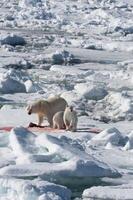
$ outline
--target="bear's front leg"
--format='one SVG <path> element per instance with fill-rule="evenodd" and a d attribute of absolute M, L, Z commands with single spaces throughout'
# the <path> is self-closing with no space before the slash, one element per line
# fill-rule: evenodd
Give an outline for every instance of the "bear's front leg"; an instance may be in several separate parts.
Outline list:
<path fill-rule="evenodd" d="M 43 121 L 43 115 L 38 114 L 38 126 L 42 126 L 41 125 Z"/>
<path fill-rule="evenodd" d="M 70 126 L 69 122 L 67 121 L 69 120 L 65 120 L 64 124 L 65 123 L 66 130 L 69 130 Z"/>
<path fill-rule="evenodd" d="M 53 129 L 56 129 L 57 127 L 56 123 L 53 122 Z"/>
<path fill-rule="evenodd" d="M 48 122 L 51 128 L 53 127 L 53 123 L 52 118 L 51 116 L 47 116 L 48 118 Z"/>

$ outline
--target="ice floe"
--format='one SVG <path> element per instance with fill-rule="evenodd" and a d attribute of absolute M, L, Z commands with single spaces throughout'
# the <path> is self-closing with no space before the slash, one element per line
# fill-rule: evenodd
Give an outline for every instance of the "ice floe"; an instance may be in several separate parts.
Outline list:
<path fill-rule="evenodd" d="M 97 199 L 108 200 L 106 199 L 115 200 L 113 199 L 122 200 L 120 199 L 128 200 L 132 200 L 132 195 L 133 189 L 132 184 L 124 184 L 120 186 L 109 186 L 101 187 L 103 186 L 93 187 L 89 189 L 87 189 L 83 192 L 83 196 L 82 194 L 84 200 L 91 199 Z"/>
<path fill-rule="evenodd" d="M 75 89 L 79 94 L 83 95 L 86 99 L 95 100 L 100 100 L 104 98 L 108 93 L 104 88 L 102 88 L 95 86 L 90 86 L 90 84 L 82 83 L 78 83 L 80 84 L 75 85 Z"/>
<path fill-rule="evenodd" d="M 68 188 L 72 189 L 72 198 L 80 197 L 83 192 L 83 199 L 97 198 L 108 199 L 119 199 L 126 200 L 132 199 L 132 178 L 133 160 L 132 155 L 133 141 L 132 137 L 133 103 L 133 63 L 132 54 L 133 26 L 132 22 L 133 14 L 133 0 L 73 0 L 59 1 L 47 0 L 23 0 L 19 1 L 13 0 L 8 1 L 2 0 L 0 2 L 0 172 L 1 176 L 0 183 L 0 199 L 5 200 L 9 199 L 36 200 L 69 200 L 71 195 Z M 45 131 L 40 133 L 33 130 L 27 130 L 27 126 L 31 122 L 37 123 L 37 115 L 28 116 L 26 112 L 26 107 L 27 103 L 39 99 L 44 99 L 51 95 L 60 95 L 66 99 L 69 104 L 74 106 L 78 113 L 79 120 L 78 125 L 78 130 L 74 134 L 69 131 Z M 6 126 L 8 128 L 14 127 L 11 132 L 5 131 Z M 44 125 L 47 125 L 47 120 L 44 120 Z"/>
<path fill-rule="evenodd" d="M 0 170 L 0 174 L 5 176 L 22 177 L 39 176 L 44 178 L 50 180 L 52 173 L 52 177 L 58 180 L 61 177 L 65 179 L 65 177 L 69 178 L 74 177 L 102 177 L 107 176 L 111 177 L 120 176 L 116 169 L 112 169 L 104 163 L 85 153 L 82 147 L 78 143 L 76 144 L 70 143 L 70 139 L 64 136 L 59 139 L 56 137 L 48 135 L 46 133 L 39 136 L 35 136 L 34 134 L 27 131 L 27 129 L 19 127 L 21 128 L 16 128 L 11 131 L 10 138 L 10 144 L 14 154 L 16 157 L 16 165 L 8 166 Z M 52 167 L 54 162 L 54 168 Z"/>
<path fill-rule="evenodd" d="M 7 74 L 5 76 L 4 74 L 2 78 L 1 76 L 0 83 L 0 92 L 4 94 L 13 93 L 21 93 L 26 92 L 25 85 L 19 81 L 12 78 Z"/>
<path fill-rule="evenodd" d="M 111 129 L 107 129 L 103 131 L 99 134 L 92 138 L 88 143 L 91 147 L 92 146 L 96 147 L 101 146 L 105 147 L 107 145 L 109 149 L 109 145 L 119 146 L 123 146 L 124 144 L 124 139 L 125 139 L 124 135 L 115 128 L 109 128 Z"/>
<path fill-rule="evenodd" d="M 1 45 L 5 45 L 5 44 L 13 46 L 20 45 L 25 45 L 26 43 L 25 39 L 23 37 L 16 35 L 12 34 L 4 35 L 5 34 L 2 35 L 1 33 L 0 38 L 0 43 Z"/>
<path fill-rule="evenodd" d="M 33 180 L 12 179 L 8 178 L 5 179 L 1 178 L 0 181 L 1 188 L 0 195 L 2 198 L 3 199 L 12 199 L 17 200 L 18 198 L 21 199 L 28 200 L 32 198 L 32 199 L 47 200 L 69 200 L 71 196 L 71 192 L 67 188 L 56 184 L 41 180 L 37 179 Z"/>

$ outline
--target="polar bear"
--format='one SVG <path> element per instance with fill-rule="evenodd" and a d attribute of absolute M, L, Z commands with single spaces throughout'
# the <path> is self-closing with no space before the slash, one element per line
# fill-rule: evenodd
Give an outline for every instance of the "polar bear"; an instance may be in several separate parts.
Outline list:
<path fill-rule="evenodd" d="M 55 128 L 60 129 L 64 129 L 65 127 L 65 125 L 63 119 L 64 111 L 60 111 L 56 113 L 53 117 L 53 128 L 54 128 L 57 129 Z"/>
<path fill-rule="evenodd" d="M 66 127 L 66 130 L 69 130 L 75 132 L 77 130 L 77 126 L 78 120 L 77 113 L 73 108 L 72 106 L 67 106 L 64 112 L 63 119 L 64 122 Z"/>
<path fill-rule="evenodd" d="M 51 128 L 53 125 L 53 118 L 54 114 L 60 111 L 64 111 L 67 105 L 67 104 L 66 100 L 58 96 L 56 96 L 54 97 L 49 98 L 46 100 L 39 100 L 28 106 L 27 110 L 29 115 L 32 115 L 30 114 L 34 113 L 38 114 L 38 124 L 40 127 L 43 121 L 43 118 L 46 117 L 50 125 Z"/>

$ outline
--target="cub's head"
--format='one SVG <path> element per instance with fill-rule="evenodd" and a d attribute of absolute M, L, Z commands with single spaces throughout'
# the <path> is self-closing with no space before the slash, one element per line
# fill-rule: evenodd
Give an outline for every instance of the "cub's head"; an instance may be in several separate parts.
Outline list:
<path fill-rule="evenodd" d="M 73 106 L 66 106 L 66 109 L 64 110 L 71 112 L 73 112 Z"/>
<path fill-rule="evenodd" d="M 45 107 L 45 101 L 41 100 L 38 101 L 33 103 L 28 106 L 27 109 L 28 114 L 31 115 L 33 113 L 42 113 Z"/>

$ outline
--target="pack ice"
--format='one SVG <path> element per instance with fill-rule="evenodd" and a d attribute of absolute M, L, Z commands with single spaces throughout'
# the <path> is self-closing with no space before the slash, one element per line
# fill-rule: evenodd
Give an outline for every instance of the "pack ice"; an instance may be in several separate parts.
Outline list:
<path fill-rule="evenodd" d="M 129 0 L 67 0 L 63 1 L 45 0 L 0 0 L 0 200 L 66 200 L 78 198 L 85 199 L 97 199 L 126 200 L 132 199 L 133 159 L 132 155 L 133 149 L 133 60 L 133 25 L 132 21 L 133 15 L 133 2 Z M 78 114 L 78 130 L 74 133 L 63 130 L 57 130 L 53 132 L 49 130 L 40 133 L 34 129 L 28 130 L 27 127 L 30 122 L 37 123 L 37 115 L 28 116 L 26 109 L 27 105 L 39 99 L 45 99 L 50 96 L 59 95 L 67 100 L 69 104 L 74 106 Z M 43 125 L 48 125 L 47 120 L 45 118 Z"/>

